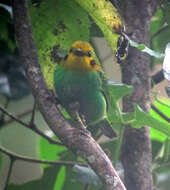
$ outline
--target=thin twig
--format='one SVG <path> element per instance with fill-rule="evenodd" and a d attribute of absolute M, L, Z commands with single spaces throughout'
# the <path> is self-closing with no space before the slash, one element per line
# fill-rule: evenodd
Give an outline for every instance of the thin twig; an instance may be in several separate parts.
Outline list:
<path fill-rule="evenodd" d="M 17 118 L 20 118 L 25 116 L 31 113 L 32 113 L 32 109 L 29 109 L 25 111 L 16 115 Z M 15 121 L 11 118 L 7 119 L 5 119 L 3 124 L 3 128 L 4 127 L 9 124 Z"/>
<path fill-rule="evenodd" d="M 0 105 L 0 110 L 10 117 L 11 118 L 23 126 L 35 132 L 39 135 L 47 140 L 49 140 L 47 141 L 51 144 L 64 145 L 64 144 L 59 142 L 55 140 L 54 140 L 48 136 L 46 135 L 36 127 L 36 125 L 33 126 L 35 127 L 31 126 L 25 122 L 21 120 L 9 112 L 4 108 Z"/>
<path fill-rule="evenodd" d="M 165 120 L 168 122 L 170 122 L 170 118 L 169 118 L 164 114 L 157 108 L 152 104 L 151 103 L 151 108 Z"/>
<path fill-rule="evenodd" d="M 0 146 L 0 151 L 9 156 L 9 157 L 14 159 L 15 160 L 20 160 L 28 162 L 43 164 L 58 165 L 69 166 L 71 167 L 75 165 L 76 164 L 82 166 L 86 166 L 86 167 L 89 165 L 80 162 L 64 161 L 57 161 L 41 160 L 32 158 L 24 156 L 19 155 L 16 153 L 14 153 L 10 151 L 5 148 Z"/>
<path fill-rule="evenodd" d="M 16 159 L 11 155 L 10 156 L 10 162 L 8 171 L 6 181 L 5 180 L 4 190 L 7 190 L 7 185 L 8 187 L 9 182 L 12 172 L 13 165 Z"/>

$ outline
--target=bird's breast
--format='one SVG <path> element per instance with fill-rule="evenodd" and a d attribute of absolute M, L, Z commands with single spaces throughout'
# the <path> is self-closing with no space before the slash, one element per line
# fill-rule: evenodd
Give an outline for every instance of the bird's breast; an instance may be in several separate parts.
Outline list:
<path fill-rule="evenodd" d="M 55 82 L 54 86 L 59 99 L 67 110 L 68 105 L 71 103 L 75 102 L 79 102 L 80 106 L 80 113 L 82 113 L 85 117 L 87 123 L 94 123 L 98 120 L 103 119 L 104 116 L 105 118 L 106 112 L 106 101 L 100 89 L 101 89 L 101 82 L 99 77 L 96 72 L 87 73 L 68 71 L 70 70 L 65 70 L 63 68 L 56 70 L 54 77 L 54 82 Z"/>

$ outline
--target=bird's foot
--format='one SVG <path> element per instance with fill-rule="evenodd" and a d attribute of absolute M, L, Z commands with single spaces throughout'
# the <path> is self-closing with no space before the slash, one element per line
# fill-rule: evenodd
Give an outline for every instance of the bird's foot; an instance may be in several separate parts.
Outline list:
<path fill-rule="evenodd" d="M 79 110 L 80 106 L 78 102 L 74 102 L 74 103 L 69 104 L 69 112 L 72 118 L 75 120 L 76 124 L 75 123 L 76 127 L 85 129 L 86 128 L 85 119 L 84 121 L 84 116 L 80 114 L 79 115 Z"/>

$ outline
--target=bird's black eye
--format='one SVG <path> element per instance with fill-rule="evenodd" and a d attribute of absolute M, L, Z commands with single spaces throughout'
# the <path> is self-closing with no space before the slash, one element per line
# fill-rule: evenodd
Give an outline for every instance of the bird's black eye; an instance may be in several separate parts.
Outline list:
<path fill-rule="evenodd" d="M 88 53 L 87 51 L 87 56 L 90 57 L 92 57 L 92 53 L 89 51 Z"/>
<path fill-rule="evenodd" d="M 73 51 L 72 47 L 69 52 L 72 53 L 70 52 L 74 52 Z"/>
<path fill-rule="evenodd" d="M 96 66 L 96 63 L 94 59 L 90 61 L 90 65 L 93 67 L 95 64 Z"/>

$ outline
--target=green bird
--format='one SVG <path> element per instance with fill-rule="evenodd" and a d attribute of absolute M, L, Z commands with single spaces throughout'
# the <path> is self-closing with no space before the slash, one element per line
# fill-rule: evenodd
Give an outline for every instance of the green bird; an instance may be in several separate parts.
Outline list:
<path fill-rule="evenodd" d="M 92 47 L 88 42 L 81 41 L 77 41 L 72 44 L 72 47 L 69 52 L 57 67 L 54 73 L 54 85 L 55 91 L 60 102 L 65 109 L 70 113 L 70 108 L 74 103 L 78 103 L 78 112 L 80 116 L 85 122 L 89 131 L 93 132 L 95 128 L 101 129 L 104 135 L 110 138 L 116 137 L 116 133 L 111 126 L 107 118 L 107 113 L 108 105 L 106 97 L 107 91 L 107 82 L 101 67 L 96 62 L 94 56 L 94 51 Z"/>

